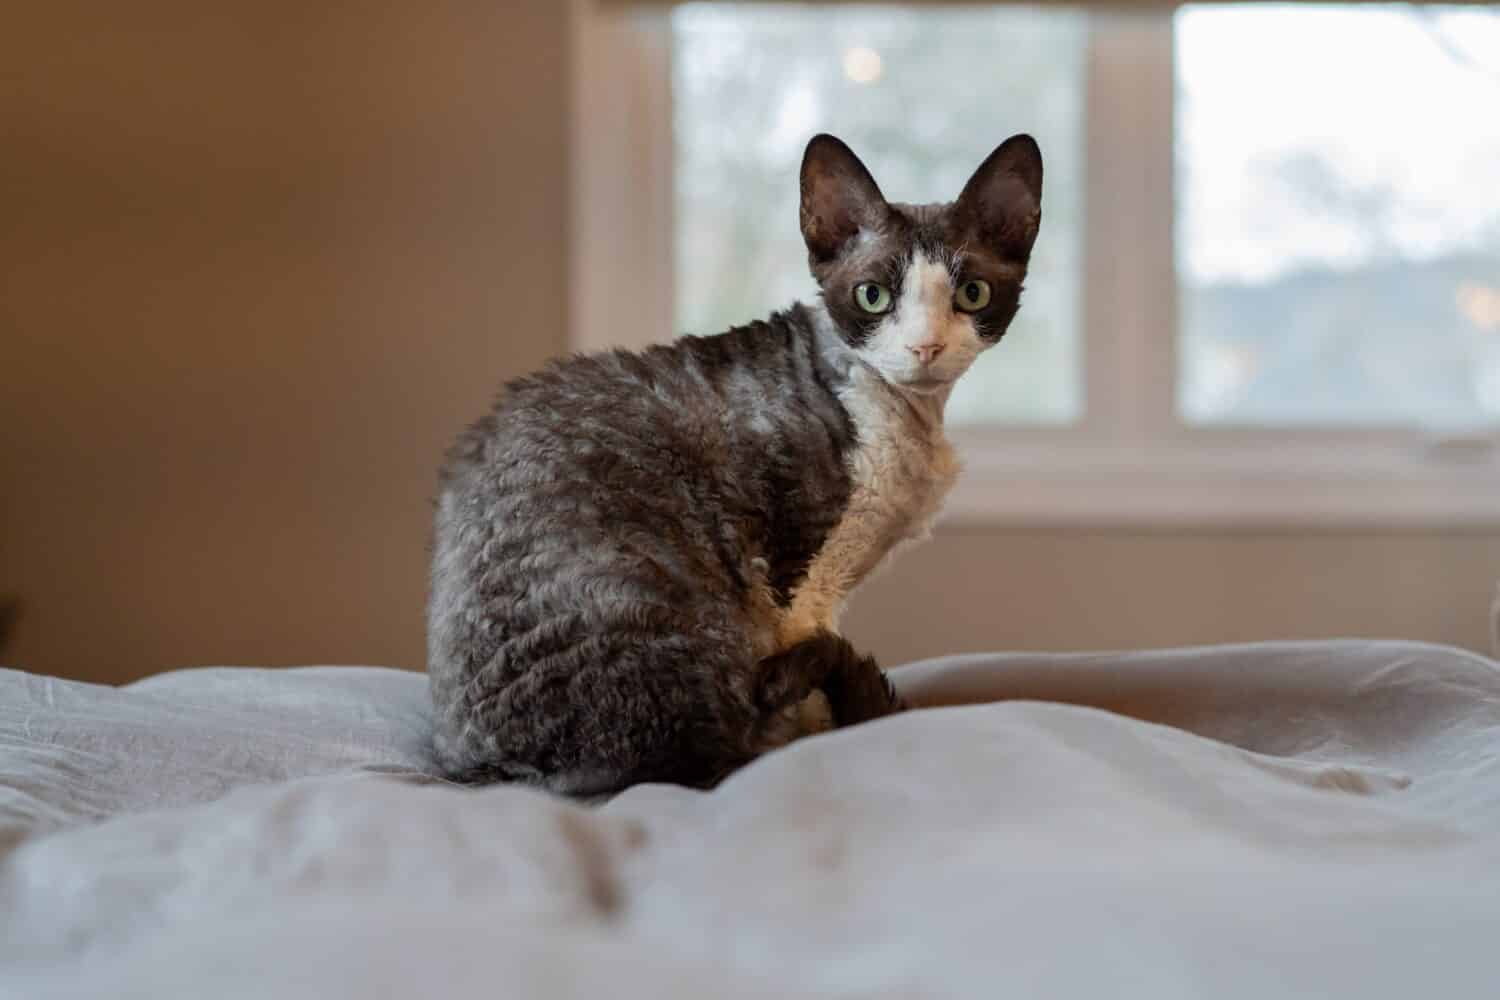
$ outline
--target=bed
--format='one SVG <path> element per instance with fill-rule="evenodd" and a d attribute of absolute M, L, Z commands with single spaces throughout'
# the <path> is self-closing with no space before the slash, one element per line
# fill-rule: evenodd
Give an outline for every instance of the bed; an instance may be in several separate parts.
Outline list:
<path fill-rule="evenodd" d="M 189 669 L 114 689 L 0 670 L 0 995 L 15 997 L 905 997 L 1385 997 L 1498 995 L 1500 977 L 1500 664 L 1477 653 L 1413 642 L 1348 641 L 1264 644 L 1112 654 L 954 656 L 896 669 L 897 684 L 921 710 L 805 740 L 764 758 L 709 793 L 646 785 L 588 806 L 517 787 L 462 788 L 441 780 L 429 758 L 425 677 L 382 668 Z"/>

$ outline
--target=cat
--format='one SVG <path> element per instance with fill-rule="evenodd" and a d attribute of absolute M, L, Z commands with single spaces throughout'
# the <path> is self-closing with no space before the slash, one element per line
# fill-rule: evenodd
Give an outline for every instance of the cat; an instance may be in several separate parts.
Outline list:
<path fill-rule="evenodd" d="M 949 391 L 979 353 L 1001 340 L 1016 312 L 1040 219 L 1043 161 L 1031 136 L 1014 135 L 990 153 L 952 204 L 889 204 L 865 166 L 843 142 L 825 133 L 808 142 L 800 170 L 800 225 L 821 298 L 714 336 L 689 336 L 644 351 L 575 356 L 508 383 L 490 412 L 461 435 L 442 464 L 435 517 L 428 612 L 428 668 L 434 708 L 434 752 L 445 773 L 459 781 L 519 781 L 569 795 L 599 795 L 645 781 L 710 787 L 750 760 L 804 734 L 888 715 L 904 707 L 883 671 L 838 634 L 838 617 L 848 595 L 898 544 L 924 537 L 959 469 L 941 422 Z"/>

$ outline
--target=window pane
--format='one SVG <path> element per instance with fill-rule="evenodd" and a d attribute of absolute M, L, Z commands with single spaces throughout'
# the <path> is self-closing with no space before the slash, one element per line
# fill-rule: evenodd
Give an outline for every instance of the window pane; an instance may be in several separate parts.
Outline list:
<path fill-rule="evenodd" d="M 1189 6 L 1175 14 L 1177 94 L 1177 244 L 1181 323 L 1179 405 L 1187 420 L 1205 423 L 1466 426 L 1500 420 L 1500 15 L 1485 7 Z"/>
<path fill-rule="evenodd" d="M 677 211 L 677 322 L 682 331 L 710 334 L 815 295 L 798 226 L 798 169 L 805 141 L 819 131 L 832 132 L 851 144 L 892 200 L 915 203 L 951 200 L 986 155 L 1008 135 L 1025 130 L 1037 136 L 1047 162 L 1043 225 L 1031 266 L 1024 306 L 1010 333 L 962 379 L 949 406 L 949 421 L 1064 422 L 1081 411 L 1077 326 L 1080 264 L 1082 114 L 1086 19 L 1074 11 L 1021 8 L 820 7 L 717 3 L 684 5 L 673 12 Z"/>

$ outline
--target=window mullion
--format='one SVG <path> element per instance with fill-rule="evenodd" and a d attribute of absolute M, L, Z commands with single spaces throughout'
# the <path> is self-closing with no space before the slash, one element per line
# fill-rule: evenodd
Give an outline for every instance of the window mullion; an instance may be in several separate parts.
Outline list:
<path fill-rule="evenodd" d="M 1172 124 L 1173 76 L 1170 12 L 1099 12 L 1092 18 L 1087 107 L 1087 152 L 1085 270 L 1085 376 L 1088 432 L 1097 439 L 1140 448 L 1160 441 L 1174 429 L 1176 293 L 1173 253 Z"/>

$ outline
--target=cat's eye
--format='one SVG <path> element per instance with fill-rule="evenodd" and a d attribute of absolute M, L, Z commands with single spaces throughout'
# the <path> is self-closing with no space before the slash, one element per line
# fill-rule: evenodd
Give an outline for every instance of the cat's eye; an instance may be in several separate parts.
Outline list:
<path fill-rule="evenodd" d="M 873 282 L 863 282 L 854 287 L 854 300 L 859 307 L 868 313 L 877 314 L 885 313 L 891 308 L 892 300 L 891 292 L 886 286 Z"/>
<path fill-rule="evenodd" d="M 969 279 L 958 286 L 954 299 L 955 306 L 962 312 L 976 312 L 984 308 L 991 300 L 991 289 L 988 283 L 980 279 Z"/>

